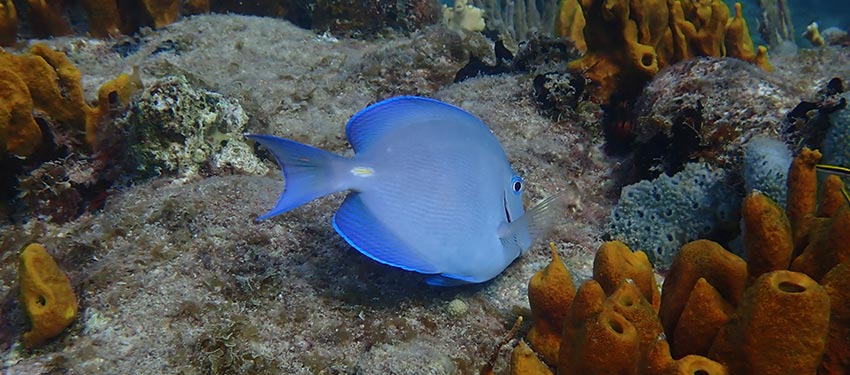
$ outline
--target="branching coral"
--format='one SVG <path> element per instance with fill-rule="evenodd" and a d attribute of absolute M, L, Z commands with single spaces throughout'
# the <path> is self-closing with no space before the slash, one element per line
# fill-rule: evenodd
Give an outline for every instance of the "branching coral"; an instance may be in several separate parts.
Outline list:
<path fill-rule="evenodd" d="M 735 16 L 731 18 L 729 8 L 720 0 L 697 1 L 693 0 L 672 1 L 654 0 L 568 0 L 562 2 L 555 30 L 558 35 L 575 40 L 577 47 L 586 49 L 586 55 L 570 63 L 569 69 L 583 73 L 596 84 L 596 95 L 601 102 L 608 103 L 615 94 L 634 97 L 640 88 L 662 68 L 673 63 L 699 56 L 730 56 L 754 63 L 766 70 L 772 70 L 764 47 L 754 48 L 740 5 L 735 3 Z"/>

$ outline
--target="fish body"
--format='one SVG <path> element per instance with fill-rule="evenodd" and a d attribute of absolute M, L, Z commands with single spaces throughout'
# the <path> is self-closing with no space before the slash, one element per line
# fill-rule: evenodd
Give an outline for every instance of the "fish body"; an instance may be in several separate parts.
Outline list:
<path fill-rule="evenodd" d="M 260 220 L 284 213 L 321 196 L 347 190 L 349 194 L 334 216 L 333 227 L 350 245 L 365 255 L 384 264 L 434 276 L 426 280 L 433 285 L 450 285 L 485 282 L 498 275 L 517 257 L 527 252 L 535 235 L 548 225 L 554 207 L 550 202 L 526 214 L 523 207 L 523 181 L 512 169 L 498 140 L 479 119 L 461 109 L 433 99 L 406 96 L 389 99 L 370 106 L 355 114 L 346 126 L 346 135 L 356 153 L 352 158 L 345 158 L 290 140 L 267 135 L 246 135 L 267 148 L 274 154 L 283 171 L 286 186 L 274 208 L 262 216 Z"/>

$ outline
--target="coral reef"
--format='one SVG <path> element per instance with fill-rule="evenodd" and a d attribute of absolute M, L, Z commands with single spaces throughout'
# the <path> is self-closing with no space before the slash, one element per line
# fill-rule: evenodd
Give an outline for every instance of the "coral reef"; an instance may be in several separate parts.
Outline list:
<path fill-rule="evenodd" d="M 748 196 L 742 208 L 747 262 L 712 241 L 698 240 L 685 244 L 677 254 L 663 285 L 657 316 L 650 303 L 634 282 L 622 282 L 615 291 L 605 291 L 597 280 L 604 273 L 594 266 L 594 279 L 583 283 L 570 305 L 562 304 L 559 309 L 567 312 L 558 357 L 558 374 L 594 374 L 598 373 L 641 374 L 669 373 L 669 356 L 689 363 L 695 360 L 704 364 L 699 373 L 762 374 L 840 374 L 850 370 L 850 354 L 847 337 L 846 287 L 850 250 L 850 202 L 839 194 L 844 185 L 835 177 L 825 184 L 819 206 L 815 165 L 821 160 L 818 152 L 805 149 L 792 162 L 788 176 L 788 212 L 757 190 Z M 629 250 L 620 244 L 605 243 L 620 253 L 628 254 Z M 599 250 L 597 260 L 609 258 L 610 251 Z M 597 358 L 599 352 L 606 352 L 604 363 Z M 642 272 L 651 275 L 651 269 L 643 268 Z M 794 252 L 795 243 L 803 251 Z"/>
<path fill-rule="evenodd" d="M 31 348 L 40 346 L 63 331 L 76 318 L 78 306 L 76 296 L 68 278 L 59 268 L 43 246 L 36 243 L 27 246 L 20 255 L 19 275 L 20 279 L 20 295 L 21 303 L 25 309 L 31 325 L 31 330 L 23 334 L 23 341 L 26 347 Z"/>
<path fill-rule="evenodd" d="M 693 163 L 685 166 L 684 170 L 672 176 L 662 175 L 651 181 L 642 181 L 623 188 L 618 205 L 612 211 L 607 220 L 606 229 L 610 237 L 624 242 L 631 248 L 646 251 L 649 259 L 656 268 L 665 269 L 669 267 L 679 248 L 686 242 L 709 236 L 717 236 L 728 228 L 737 226 L 737 215 L 739 202 L 732 198 L 738 194 L 726 181 L 727 173 L 721 169 L 714 169 L 700 163 Z"/>
<path fill-rule="evenodd" d="M 264 174 L 269 170 L 254 154 L 252 149 L 242 137 L 248 118 L 239 102 L 214 92 L 196 89 L 190 85 L 185 77 L 176 76 L 163 79 L 153 83 L 134 104 L 120 124 L 129 133 L 131 156 L 138 173 L 144 178 L 164 174 L 175 174 L 182 178 L 192 178 L 203 174 L 218 174 L 232 170 L 254 174 Z"/>
<path fill-rule="evenodd" d="M 662 1 L 636 2 L 625 0 L 608 1 L 584 0 L 562 2 L 556 30 L 557 35 L 574 38 L 578 46 L 586 46 L 586 55 L 570 63 L 570 69 L 583 74 L 595 84 L 591 87 L 600 102 L 609 104 L 614 96 L 635 98 L 642 87 L 661 69 L 676 62 L 699 56 L 734 57 L 757 65 L 768 71 L 772 70 L 764 47 L 755 48 L 742 15 L 740 2 L 735 4 L 735 16 L 730 18 L 728 6 L 720 0 L 668 2 Z"/>

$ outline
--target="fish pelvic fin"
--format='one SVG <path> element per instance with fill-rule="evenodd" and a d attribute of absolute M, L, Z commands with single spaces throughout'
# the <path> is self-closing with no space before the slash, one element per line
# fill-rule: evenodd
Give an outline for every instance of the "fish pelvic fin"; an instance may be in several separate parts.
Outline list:
<path fill-rule="evenodd" d="M 285 188 L 275 206 L 270 211 L 256 219 L 260 221 L 284 213 L 313 200 L 348 188 L 343 174 L 337 172 L 345 167 L 348 159 L 317 148 L 290 140 L 269 135 L 255 134 L 245 134 L 246 137 L 259 143 L 268 149 L 275 157 L 282 171 L 285 181 Z"/>

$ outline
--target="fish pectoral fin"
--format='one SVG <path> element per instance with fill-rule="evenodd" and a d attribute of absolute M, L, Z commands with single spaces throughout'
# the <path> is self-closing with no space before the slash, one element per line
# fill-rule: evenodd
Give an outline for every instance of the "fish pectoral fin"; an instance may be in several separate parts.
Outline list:
<path fill-rule="evenodd" d="M 333 225 L 342 238 L 358 251 L 370 258 L 381 263 L 411 271 L 428 274 L 440 273 L 435 266 L 429 262 L 418 252 L 412 249 L 392 233 L 377 219 L 363 202 L 359 193 L 350 193 L 334 216 Z"/>
<path fill-rule="evenodd" d="M 554 226 L 559 216 L 564 212 L 565 204 L 565 194 L 563 192 L 552 195 L 540 202 L 527 211 L 520 217 L 509 223 L 505 222 L 500 225 L 497 232 L 500 239 L 504 245 L 508 245 L 508 242 L 515 241 L 519 241 L 527 235 L 528 240 L 533 241 L 540 238 L 549 230 Z M 517 243 L 521 248 L 525 248 L 531 244 Z"/>

